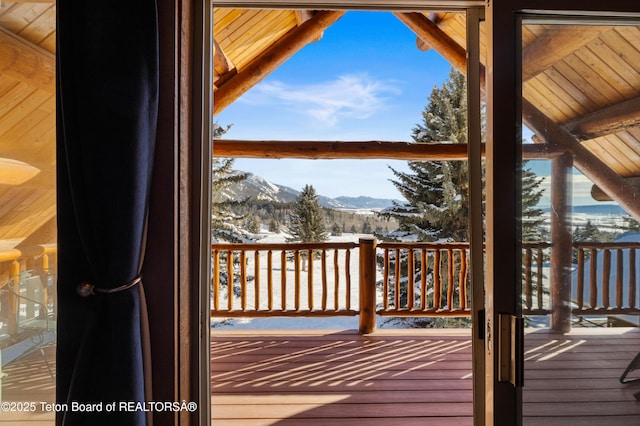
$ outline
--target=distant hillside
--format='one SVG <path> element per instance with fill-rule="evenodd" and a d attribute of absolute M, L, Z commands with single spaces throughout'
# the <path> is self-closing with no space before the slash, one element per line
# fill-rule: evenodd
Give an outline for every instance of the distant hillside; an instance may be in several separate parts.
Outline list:
<path fill-rule="evenodd" d="M 251 198 L 264 201 L 283 202 L 293 202 L 301 192 L 289 187 L 273 183 L 259 176 L 249 173 L 248 178 L 241 182 L 234 184 L 225 190 L 225 195 L 231 199 L 238 199 Z M 354 197 L 347 197 L 343 196 L 335 198 L 327 197 L 319 194 L 319 198 L 320 204 L 324 207 L 335 209 L 380 209 L 391 206 L 393 200 L 387 199 L 381 199 L 364 196 Z"/>
<path fill-rule="evenodd" d="M 381 199 L 364 196 L 354 197 L 341 196 L 334 199 L 345 205 L 349 206 L 348 208 L 364 209 L 368 208 L 373 209 L 381 209 L 386 208 L 392 205 L 393 200 L 387 199 Z"/>
<path fill-rule="evenodd" d="M 596 204 L 594 205 L 589 205 L 573 206 L 572 210 L 574 214 L 582 214 L 592 216 L 626 216 L 627 214 L 623 208 L 616 204 Z M 550 208 L 546 208 L 542 210 L 546 213 L 550 213 Z"/>

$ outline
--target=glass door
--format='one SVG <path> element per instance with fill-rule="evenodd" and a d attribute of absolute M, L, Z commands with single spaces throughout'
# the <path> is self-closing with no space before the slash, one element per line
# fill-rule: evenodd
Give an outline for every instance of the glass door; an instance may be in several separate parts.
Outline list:
<path fill-rule="evenodd" d="M 640 23 L 632 20 L 606 20 L 524 14 L 520 27 L 521 42 L 522 130 L 519 176 L 520 210 L 521 290 L 519 311 L 524 319 L 524 350 L 523 425 L 558 424 L 571 420 L 575 424 L 637 424 L 640 409 L 632 394 L 639 390 L 637 385 L 621 383 L 619 379 L 639 349 L 638 310 L 639 303 L 637 251 L 639 247 L 640 189 L 636 176 L 640 176 L 640 132 L 637 127 L 640 108 Z"/>

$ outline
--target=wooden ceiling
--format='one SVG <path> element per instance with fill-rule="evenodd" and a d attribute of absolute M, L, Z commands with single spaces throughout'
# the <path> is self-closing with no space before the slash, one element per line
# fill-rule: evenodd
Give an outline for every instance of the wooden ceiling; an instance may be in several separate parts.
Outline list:
<path fill-rule="evenodd" d="M 524 97 L 524 120 L 536 133 L 538 142 L 559 145 L 574 152 L 576 165 L 626 207 L 640 197 L 637 190 L 624 179 L 640 175 L 640 29 L 634 26 L 582 27 L 528 25 L 523 29 Z M 55 0 L 0 2 L 0 246 L 55 242 Z M 341 18 L 345 11 L 277 10 L 247 10 L 214 8 L 214 95 L 215 111 L 222 110 L 307 44 L 321 40 L 324 30 Z M 464 67 L 465 21 L 463 15 L 452 13 L 396 13 L 397 17 L 418 34 L 420 49 L 433 48 L 458 68 Z"/>
<path fill-rule="evenodd" d="M 22 2 L 1 1 L 0 6 L 0 249 L 22 244 L 30 245 L 55 242 L 55 24 L 56 10 L 54 1 Z"/>

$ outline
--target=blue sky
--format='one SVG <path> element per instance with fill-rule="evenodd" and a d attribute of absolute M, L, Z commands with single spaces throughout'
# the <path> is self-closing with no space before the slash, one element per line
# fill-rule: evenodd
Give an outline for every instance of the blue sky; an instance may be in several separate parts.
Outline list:
<path fill-rule="evenodd" d="M 232 124 L 232 128 L 224 137 L 240 139 L 323 140 L 373 140 L 410 141 L 411 130 L 421 119 L 421 115 L 433 87 L 445 81 L 450 69 L 449 64 L 433 51 L 421 52 L 416 46 L 416 35 L 390 13 L 370 12 L 348 12 L 335 24 L 324 32 L 322 39 L 305 47 L 260 83 L 215 117 L 221 125 Z M 235 168 L 252 172 L 276 183 L 300 189 L 306 184 L 312 184 L 320 194 L 332 197 L 366 195 L 381 198 L 400 198 L 390 180 L 393 176 L 388 165 L 399 170 L 406 170 L 406 162 L 381 160 L 266 160 L 236 159 Z"/>
<path fill-rule="evenodd" d="M 232 124 L 232 128 L 224 137 L 234 139 L 321 140 L 371 140 L 410 141 L 411 129 L 421 121 L 421 116 L 433 88 L 442 84 L 448 77 L 450 65 L 433 50 L 422 52 L 416 46 L 416 35 L 390 13 L 350 11 L 324 33 L 322 39 L 306 46 L 276 70 L 215 117 L 220 125 Z M 402 171 L 408 170 L 405 161 L 379 160 L 282 160 L 236 159 L 235 168 L 254 173 L 275 183 L 298 189 L 310 183 L 319 193 L 330 197 L 363 195 L 379 198 L 401 198 L 391 181 L 393 174 L 389 167 Z M 595 204 L 588 194 L 591 184 L 582 176 L 574 176 L 574 204 Z M 536 160 L 528 165 L 543 176 L 549 173 L 549 166 Z"/>

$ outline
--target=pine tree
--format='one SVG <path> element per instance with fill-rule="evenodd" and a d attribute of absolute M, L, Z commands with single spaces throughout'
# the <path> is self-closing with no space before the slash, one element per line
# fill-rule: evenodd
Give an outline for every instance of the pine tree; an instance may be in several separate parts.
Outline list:
<path fill-rule="evenodd" d="M 542 228 L 544 222 L 543 211 L 538 206 L 544 191 L 541 187 L 543 179 L 535 174 L 532 169 L 524 167 L 522 174 L 522 240 L 526 242 L 543 241 L 545 234 Z"/>
<path fill-rule="evenodd" d="M 392 169 L 396 179 L 392 182 L 407 202 L 397 203 L 380 213 L 383 217 L 394 218 L 399 222 L 399 228 L 391 233 L 375 234 L 383 240 L 444 241 L 468 241 L 469 198 L 468 193 L 468 170 L 467 163 L 463 161 L 411 161 L 407 163 L 411 172 L 402 172 Z M 419 143 L 467 143 L 466 106 L 466 84 L 464 76 L 452 68 L 448 79 L 440 88 L 435 87 L 430 94 L 429 101 L 422 114 L 422 122 L 412 129 L 412 139 Z M 418 287 L 421 283 L 422 267 L 427 267 L 429 280 L 433 280 L 433 265 L 425 265 L 417 264 L 414 281 Z M 408 297 L 407 281 L 401 281 L 399 298 L 401 306 L 406 306 Z M 408 273 L 406 253 L 401 258 L 393 261 L 400 261 L 400 279 Z M 441 277 L 443 301 L 446 300 L 447 289 L 450 284 L 446 275 Z M 395 299 L 394 295 L 390 295 L 390 300 Z M 447 264 L 441 266 L 446 270 Z"/>
<path fill-rule="evenodd" d="M 243 181 L 247 178 L 248 174 L 239 172 L 233 169 L 234 158 L 214 158 L 212 168 L 212 213 L 211 217 L 212 237 L 212 241 L 222 241 L 234 243 L 250 242 L 256 240 L 241 226 L 244 216 L 237 213 L 236 212 L 247 203 L 248 199 L 238 200 L 233 200 L 226 195 L 225 190 L 235 183 Z M 219 126 L 218 123 L 214 123 L 214 137 L 219 137 L 228 131 L 231 126 L 223 127 Z"/>
<path fill-rule="evenodd" d="M 291 236 L 285 240 L 288 242 L 325 242 L 328 238 L 324 221 L 324 214 L 320 205 L 318 196 L 312 186 L 306 184 L 302 191 L 295 201 L 290 218 L 290 224 L 288 228 L 288 232 Z M 307 269 L 307 252 L 302 252 L 300 255 L 303 261 L 302 268 L 303 271 Z M 314 259 L 320 253 L 313 253 Z"/>
<path fill-rule="evenodd" d="M 636 219 L 629 215 L 627 215 L 623 217 L 624 224 L 623 229 L 626 231 L 640 232 L 640 223 Z"/>
<path fill-rule="evenodd" d="M 245 180 L 248 174 L 238 172 L 233 169 L 234 158 L 214 158 L 212 165 L 211 235 L 212 242 L 222 241 L 234 243 L 249 242 L 256 241 L 249 233 L 243 229 L 241 225 L 244 215 L 235 213 L 247 203 L 248 199 L 240 200 L 234 200 L 225 195 L 225 190 L 233 184 Z M 219 273 L 221 285 L 228 286 L 229 282 L 228 272 L 226 270 L 226 253 L 222 253 L 221 258 L 221 269 Z M 213 129 L 213 136 L 218 138 L 225 134 L 231 126 L 221 127 L 215 121 Z M 239 277 L 233 277 L 233 283 L 229 289 L 229 295 L 240 296 Z M 250 275 L 249 280 L 254 279 Z"/>
<path fill-rule="evenodd" d="M 405 203 L 397 203 L 381 212 L 382 216 L 396 218 L 400 224 L 399 229 L 389 234 L 378 236 L 385 240 L 401 240 L 405 238 L 421 241 L 468 241 L 468 174 L 466 161 L 411 161 L 407 164 L 411 172 L 400 172 L 391 168 L 397 180 L 392 181 L 402 196 L 406 199 Z M 439 88 L 434 88 L 429 97 L 429 102 L 422 115 L 422 123 L 417 125 L 412 131 L 412 138 L 416 142 L 466 143 L 466 88 L 464 75 L 452 69 L 446 82 Z"/>
<path fill-rule="evenodd" d="M 324 221 L 324 213 L 319 203 L 319 199 L 313 186 L 306 185 L 294 203 L 293 210 L 290 217 L 290 224 L 288 228 L 288 232 L 291 236 L 286 240 L 289 242 L 325 242 L 328 238 Z"/>
<path fill-rule="evenodd" d="M 279 233 L 280 231 L 280 224 L 277 220 L 272 218 L 269 223 L 269 232 L 275 233 Z"/>

